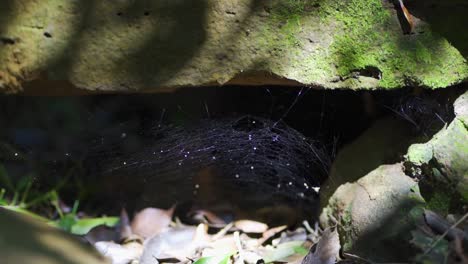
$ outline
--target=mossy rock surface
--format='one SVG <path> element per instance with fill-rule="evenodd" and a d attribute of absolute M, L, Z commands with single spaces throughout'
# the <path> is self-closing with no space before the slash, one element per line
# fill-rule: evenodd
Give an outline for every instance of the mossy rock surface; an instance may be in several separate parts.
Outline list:
<path fill-rule="evenodd" d="M 413 254 L 410 244 L 411 237 L 409 231 L 415 227 L 415 221 L 422 211 L 425 202 L 419 192 L 418 184 L 404 173 L 402 164 L 381 165 L 355 182 L 343 184 L 337 189 L 330 199 L 328 204 L 322 211 L 320 218 L 321 224 L 325 226 L 335 226 L 335 221 L 339 221 L 338 228 L 340 240 L 343 245 L 343 250 L 376 262 L 398 262 L 407 261 Z"/>
<path fill-rule="evenodd" d="M 322 207 L 326 205 L 330 197 L 340 185 L 357 181 L 357 180 L 383 164 L 389 164 L 400 161 L 402 156 L 413 141 L 410 124 L 398 118 L 390 117 L 376 120 L 373 125 L 355 140 L 341 149 L 332 164 L 329 176 L 326 182 L 321 185 L 320 194 L 320 199 Z"/>
<path fill-rule="evenodd" d="M 452 186 L 454 190 L 457 190 L 466 203 L 468 200 L 468 127 L 468 92 L 465 92 L 455 101 L 454 106 L 455 117 L 453 121 L 436 134 L 427 142 L 423 144 L 415 144 L 409 147 L 408 152 L 406 156 L 408 171 L 415 176 L 420 177 L 428 177 L 435 182 L 447 186 Z"/>
<path fill-rule="evenodd" d="M 468 79 L 468 68 L 464 41 L 452 41 L 452 36 L 465 35 L 464 28 L 456 27 L 450 36 L 443 30 L 451 26 L 453 19 L 432 21 L 423 3 L 413 5 L 409 10 L 415 14 L 414 34 L 405 34 L 395 6 L 383 0 L 287 0 L 283 1 L 235 0 L 166 1 L 124 0 L 108 2 L 95 1 L 27 0 L 9 0 L 0 2 L 0 90 L 11 92 L 18 91 L 27 80 L 64 80 L 79 88 L 102 91 L 157 91 L 172 90 L 178 87 L 225 84 L 274 84 L 307 85 L 323 88 L 380 88 L 389 89 L 412 85 L 434 88 L 445 87 Z M 445 7 L 452 2 L 456 10 L 468 10 L 468 5 L 453 0 L 439 5 Z M 418 16 L 428 21 L 419 20 Z"/>

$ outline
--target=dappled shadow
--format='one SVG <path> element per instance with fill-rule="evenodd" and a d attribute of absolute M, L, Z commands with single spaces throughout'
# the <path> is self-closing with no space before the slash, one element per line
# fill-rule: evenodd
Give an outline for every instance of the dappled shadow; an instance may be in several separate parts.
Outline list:
<path fill-rule="evenodd" d="M 431 25 L 431 29 L 447 39 L 454 47 L 458 49 L 465 58 L 468 58 L 468 36 L 467 32 L 468 26 L 468 21 L 467 17 L 468 11 L 468 2 L 464 1 L 454 1 L 446 0 L 448 1 L 430 0 L 415 0 L 407 2 L 407 6 L 411 13 L 417 17 L 422 19 Z"/>
<path fill-rule="evenodd" d="M 11 19 L 11 16 L 13 8 L 13 4 L 14 0 L 4 0 L 1 5 L 0 12 L 0 48 L 1 50 L 1 45 L 11 44 L 15 43 L 11 41 L 14 41 L 10 36 L 4 35 L 8 24 L 8 20 Z"/>
<path fill-rule="evenodd" d="M 47 63 L 47 69 L 43 69 L 48 72 L 48 76 L 46 78 L 55 79 L 53 80 L 63 78 L 63 76 L 67 76 L 71 68 L 72 63 L 75 58 L 75 51 L 78 50 L 81 44 L 80 40 L 84 31 L 86 30 L 89 25 L 89 20 L 91 19 L 93 10 L 95 9 L 95 1 L 77 1 L 73 9 L 77 11 L 76 12 L 73 18 L 73 26 L 72 30 L 67 37 L 67 43 L 61 51 L 49 59 Z M 48 36 L 54 37 L 52 34 Z M 45 34 L 44 37 L 48 37 Z"/>
<path fill-rule="evenodd" d="M 205 32 L 207 1 L 121 1 L 111 4 L 92 1 L 80 1 L 51 7 L 52 11 L 45 13 L 41 9 L 36 15 L 33 3 L 13 6 L 14 1 L 2 1 L 0 11 L 0 34 L 12 26 L 21 27 L 14 18 L 29 19 L 38 25 L 30 25 L 29 21 L 23 25 L 34 31 L 35 36 L 31 37 L 40 48 L 54 49 L 54 51 L 43 54 L 39 71 L 48 75 L 41 75 L 41 79 L 64 80 L 62 79 L 76 80 L 77 74 L 83 74 L 80 68 L 84 62 L 91 74 L 113 74 L 117 80 L 125 80 L 119 83 L 124 88 L 133 89 L 132 85 L 147 87 L 157 86 L 172 78 L 195 54 L 206 38 Z M 0 45 L 15 45 L 14 37 L 0 35 Z M 111 87 L 102 77 L 104 89 L 115 89 L 120 87 Z M 99 80 L 92 80 L 99 86 Z M 60 22 L 58 18 L 66 20 Z"/>
<path fill-rule="evenodd" d="M 129 52 L 128 56 L 120 58 L 115 66 L 119 69 L 122 64 L 126 70 L 132 74 L 132 78 L 136 78 L 138 83 L 146 87 L 152 87 L 163 84 L 177 74 L 180 69 L 194 56 L 199 48 L 203 45 L 206 38 L 205 25 L 208 19 L 206 16 L 207 0 L 199 1 L 160 1 L 153 3 L 139 4 L 135 4 L 117 14 L 119 17 L 119 23 L 126 23 L 131 27 L 136 17 L 140 16 L 144 16 L 148 19 L 153 19 L 152 25 L 153 29 L 144 37 L 145 43 L 134 43 L 138 48 L 133 51 Z"/>
<path fill-rule="evenodd" d="M 206 1 L 160 1 L 156 2 L 146 1 L 137 1 L 129 2 L 124 5 L 117 3 L 115 8 L 107 8 L 92 1 L 87 1 L 75 22 L 75 30 L 67 47 L 50 68 L 53 74 L 59 77 L 71 74 L 79 61 L 95 55 L 95 61 L 90 63 L 90 70 L 94 67 L 103 67 L 114 72 L 125 72 L 130 80 L 137 80 L 138 85 L 148 87 L 160 84 L 167 80 L 171 79 L 186 62 L 191 59 L 205 39 L 205 34 L 204 30 Z M 90 53 L 89 49 L 91 45 L 99 46 L 99 40 L 104 35 L 108 35 L 112 39 L 102 38 L 102 44 L 107 46 L 103 53 Z M 132 89 L 131 84 L 121 82 L 123 88 Z M 116 78 L 122 77 L 116 74 Z M 104 87 L 108 89 L 113 87 Z"/>
<path fill-rule="evenodd" d="M 384 21 L 378 18 L 367 18 L 368 14 L 347 17 L 349 13 L 357 9 L 347 3 L 339 4 L 322 0 L 309 1 L 307 5 L 296 10 L 293 1 L 276 5 L 274 1 L 250 0 L 237 3 L 213 3 L 207 0 L 199 1 L 118 1 L 111 5 L 92 1 L 79 1 L 75 3 L 52 6 L 37 14 L 40 19 L 36 21 L 30 17 L 35 15 L 29 8 L 24 16 L 17 16 L 23 7 L 12 7 L 12 0 L 1 3 L 0 15 L 6 17 L 19 17 L 25 20 L 30 19 L 40 26 L 34 28 L 34 41 L 39 40 L 38 49 L 55 49 L 50 52 L 40 51 L 48 58 L 41 58 L 37 69 L 28 69 L 24 75 L 47 72 L 49 79 L 68 79 L 78 87 L 106 90 L 124 90 L 133 91 L 138 88 L 152 88 L 168 86 L 188 86 L 192 84 L 223 84 L 245 71 L 264 71 L 287 75 L 295 70 L 296 79 L 307 78 L 300 75 L 304 72 L 316 73 L 312 68 L 331 69 L 331 74 L 336 73 L 331 62 L 335 64 L 339 76 L 330 76 L 330 82 L 338 82 L 363 76 L 373 80 L 367 85 L 377 86 L 383 74 L 396 74 L 389 87 L 400 85 L 401 75 L 427 75 L 440 65 L 444 66 L 452 58 L 443 52 L 445 39 L 429 35 L 420 37 L 425 31 L 409 36 L 395 24 L 397 11 Z M 313 55 L 318 44 L 304 36 L 301 27 L 292 30 L 286 29 L 290 21 L 298 21 L 306 15 L 319 19 L 327 17 L 325 22 L 336 21 L 357 23 L 341 33 L 338 25 L 336 34 L 342 35 L 334 37 L 332 57 L 325 59 L 325 65 L 320 65 L 321 55 Z M 448 39 L 463 53 L 462 42 L 447 34 Z M 312 56 L 318 56 L 316 61 L 295 65 L 303 57 L 308 60 Z M 324 27 L 313 34 L 325 34 L 336 29 Z M 28 64 L 37 64 L 33 55 L 30 60 L 21 65 L 19 72 Z M 409 4 L 409 10 L 418 16 L 417 4 Z M 8 26 L 14 19 L 4 19 L 0 31 Z M 372 0 L 370 10 L 381 5 Z M 335 7 L 339 7 L 328 16 L 322 15 Z M 12 39 L 1 39 L 4 43 L 11 44 Z M 26 6 L 43 6 L 35 2 L 30 5 Z M 436 20 L 434 27 L 437 32 L 439 27 Z M 452 23 L 461 28 L 464 23 Z M 457 78 L 451 75 L 447 80 Z M 432 16 L 428 16 L 431 24 Z"/>
<path fill-rule="evenodd" d="M 402 201 L 391 208 L 383 208 L 379 211 L 374 212 L 369 214 L 383 215 L 387 216 L 383 218 L 379 218 L 378 222 L 372 223 L 360 224 L 366 226 L 368 230 L 360 234 L 353 242 L 351 248 L 348 252 L 353 253 L 377 263 L 389 262 L 402 263 L 409 262 L 419 251 L 411 245 L 410 241 L 412 238 L 411 231 L 416 230 L 415 217 L 422 217 L 422 215 L 413 216 L 411 211 L 415 206 L 415 201 L 411 201 L 409 198 Z M 346 233 L 351 230 L 341 230 L 342 233 Z M 376 219 L 379 217 L 371 217 Z"/>

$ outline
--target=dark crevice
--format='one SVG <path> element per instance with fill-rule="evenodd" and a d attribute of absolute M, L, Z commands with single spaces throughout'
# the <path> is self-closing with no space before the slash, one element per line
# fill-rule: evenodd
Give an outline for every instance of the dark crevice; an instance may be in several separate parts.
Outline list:
<path fill-rule="evenodd" d="M 414 134 L 428 138 L 453 118 L 452 100 L 464 89 L 424 90 L 405 89 L 396 91 L 360 91 L 300 89 L 271 87 L 214 87 L 183 89 L 171 94 L 137 95 L 108 95 L 77 97 L 0 97 L 0 142 L 11 145 L 31 161 L 25 167 L 9 152 L 0 158 L 12 174 L 20 176 L 29 168 L 37 175 L 38 185 L 45 189 L 63 176 L 70 167 L 80 165 L 74 176 L 96 193 L 86 198 L 95 207 L 103 207 L 103 210 L 118 212 L 123 205 L 129 208 L 138 208 L 144 205 L 167 207 L 176 202 L 186 201 L 196 205 L 198 200 L 192 198 L 191 185 L 182 192 L 179 183 L 214 177 L 216 186 L 223 186 L 224 195 L 215 189 L 212 194 L 221 200 L 226 199 L 226 193 L 239 193 L 236 199 L 253 214 L 256 207 L 283 202 L 297 208 L 298 212 L 314 215 L 318 204 L 316 194 L 302 190 L 304 184 L 313 186 L 311 182 L 304 182 L 304 177 L 268 178 L 263 175 L 290 175 L 293 170 L 310 171 L 310 178 L 319 183 L 324 181 L 336 153 L 359 136 L 377 120 L 389 116 L 400 119 L 407 123 Z M 290 194 L 266 198 L 272 192 L 262 182 L 270 186 L 291 186 Z M 125 166 L 125 170 L 102 176 L 102 164 L 115 164 L 114 169 Z M 69 185 L 64 193 L 64 199 L 76 199 L 81 191 Z M 149 187 L 147 179 L 153 173 L 161 175 L 180 175 L 163 178 Z M 217 168 L 214 162 L 224 161 L 231 165 L 230 157 L 242 167 Z M 141 198 L 142 188 L 150 188 L 151 192 L 162 196 L 155 200 L 150 197 Z M 89 156 L 93 148 L 104 143 L 104 155 Z M 308 200 L 297 197 L 291 200 L 288 195 L 295 192 L 306 196 Z M 241 183 L 237 189 L 225 183 L 238 180 L 237 173 Z M 207 144 L 206 155 L 194 154 Z M 176 174 L 179 166 L 188 166 L 184 173 Z M 261 144 L 249 144 L 251 136 Z M 284 140 L 292 140 L 293 144 L 281 145 Z M 251 172 L 257 168 L 265 173 L 257 174 Z M 374 74 L 377 70 L 370 67 L 368 75 Z M 181 144 L 192 146 L 184 152 Z M 310 158 L 305 167 L 300 160 Z M 166 146 L 160 149 L 151 149 L 151 146 Z M 304 150 L 303 146 L 310 146 L 312 150 Z M 177 154 L 174 159 L 168 159 L 173 153 Z M 163 168 L 154 166 L 159 163 L 164 164 Z M 183 141 L 176 135 L 185 135 Z"/>
<path fill-rule="evenodd" d="M 0 41 L 2 44 L 9 45 L 13 45 L 17 43 L 17 39 L 12 38 L 8 37 L 0 37 Z"/>

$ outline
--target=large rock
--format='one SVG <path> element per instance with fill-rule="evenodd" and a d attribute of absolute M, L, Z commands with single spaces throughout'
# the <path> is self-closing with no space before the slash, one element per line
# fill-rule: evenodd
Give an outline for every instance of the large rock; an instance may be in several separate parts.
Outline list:
<path fill-rule="evenodd" d="M 468 107 L 468 92 L 466 92 L 455 101 L 454 106 L 455 118 L 451 123 L 440 131 L 429 141 L 423 144 L 412 144 L 409 148 L 406 156 L 408 171 L 412 176 L 430 178 L 443 186 L 453 186 L 467 203 L 468 201 Z"/>
<path fill-rule="evenodd" d="M 321 185 L 320 194 L 320 198 L 322 206 L 326 205 L 330 197 L 340 185 L 349 182 L 354 182 L 378 167 L 383 164 L 389 164 L 400 161 L 401 156 L 405 154 L 408 147 L 411 143 L 411 139 L 415 136 L 410 132 L 412 131 L 409 123 L 401 119 L 393 117 L 389 117 L 375 121 L 375 123 L 354 141 L 341 149 L 338 154 L 332 165 L 329 176 L 325 183 Z"/>
<path fill-rule="evenodd" d="M 414 216 L 424 203 L 424 199 L 420 196 L 418 185 L 414 180 L 404 174 L 402 164 L 393 165 L 382 165 L 365 176 L 355 182 L 345 184 L 339 187 L 330 199 L 328 206 L 324 208 L 320 217 L 320 221 L 323 226 L 334 225 L 338 220 L 338 228 L 344 250 L 372 260 L 377 262 L 388 261 L 407 261 L 411 255 L 409 242 L 411 238 L 409 232 L 414 226 Z"/>
<path fill-rule="evenodd" d="M 29 217 L 12 212 L 0 207 L 0 247 L 1 263 L 41 264 L 63 263 L 64 264 L 99 264 L 110 263 L 100 256 L 94 248 L 81 242 L 75 237 Z"/>
<path fill-rule="evenodd" d="M 453 35 L 466 35 L 463 27 L 468 6 L 461 1 L 455 0 L 440 2 L 436 9 L 450 6 L 452 11 L 441 17 L 461 17 L 457 24 L 453 19 L 432 20 L 423 1 L 410 6 L 410 11 L 436 25 L 435 29 L 453 29 L 454 34 L 449 35 L 432 30 L 432 26 L 416 18 L 413 34 L 404 34 L 404 21 L 394 5 L 388 1 L 376 0 L 322 1 L 240 0 L 183 0 L 171 1 L 121 0 L 117 1 L 7 0 L 0 3 L 0 90 L 10 92 L 18 91 L 26 80 L 64 80 L 76 87 L 92 90 L 110 91 L 171 90 L 179 87 L 224 84 L 255 84 L 308 85 L 329 88 L 395 88 L 407 86 L 445 87 L 468 79 L 468 68 L 463 41 L 456 41 L 455 48 L 444 36 L 452 40 Z"/>

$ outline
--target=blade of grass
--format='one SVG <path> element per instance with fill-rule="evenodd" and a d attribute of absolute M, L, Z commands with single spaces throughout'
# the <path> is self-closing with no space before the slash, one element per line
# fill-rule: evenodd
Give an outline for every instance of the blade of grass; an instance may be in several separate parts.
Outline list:
<path fill-rule="evenodd" d="M 32 186 L 32 178 L 30 177 L 28 177 L 29 179 L 27 183 L 20 202 L 20 204 L 23 208 L 26 204 L 26 201 Z"/>

